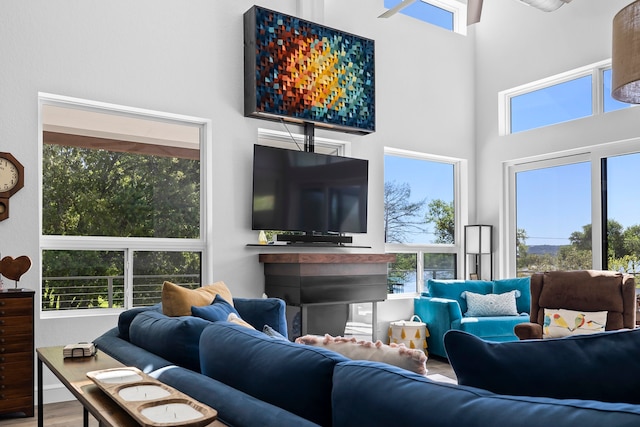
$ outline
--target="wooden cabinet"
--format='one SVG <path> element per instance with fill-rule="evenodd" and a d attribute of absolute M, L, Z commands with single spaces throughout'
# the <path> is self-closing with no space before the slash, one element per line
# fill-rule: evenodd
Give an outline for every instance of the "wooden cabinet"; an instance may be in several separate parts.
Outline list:
<path fill-rule="evenodd" d="M 25 289 L 17 291 L 0 291 L 0 414 L 15 413 L 21 412 L 30 417 L 34 416 L 34 291 Z"/>

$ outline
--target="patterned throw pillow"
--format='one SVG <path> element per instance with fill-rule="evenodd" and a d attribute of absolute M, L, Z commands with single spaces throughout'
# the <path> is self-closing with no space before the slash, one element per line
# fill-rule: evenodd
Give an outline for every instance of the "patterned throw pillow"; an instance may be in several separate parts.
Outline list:
<path fill-rule="evenodd" d="M 517 289 L 503 294 L 490 294 L 484 295 L 474 293 L 467 291 L 463 294 L 467 302 L 468 309 L 465 315 L 471 317 L 504 316 L 517 316 L 518 314 L 516 303 Z"/>
<path fill-rule="evenodd" d="M 589 312 L 568 310 L 564 309 L 550 309 L 544 308 L 543 338 L 558 338 L 573 335 L 591 334 L 605 331 L 605 329 L 608 311 Z"/>

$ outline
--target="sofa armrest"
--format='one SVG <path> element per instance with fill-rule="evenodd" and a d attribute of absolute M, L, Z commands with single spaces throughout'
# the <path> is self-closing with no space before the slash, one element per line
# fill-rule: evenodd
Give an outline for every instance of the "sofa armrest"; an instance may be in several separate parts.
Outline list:
<path fill-rule="evenodd" d="M 255 328 L 261 331 L 266 324 L 285 337 L 288 337 L 286 317 L 286 308 L 283 300 L 276 298 L 233 298 L 234 306 L 241 318 L 250 324 Z"/>
<path fill-rule="evenodd" d="M 446 353 L 443 341 L 443 336 L 451 327 L 452 322 L 462 318 L 462 314 L 458 301 L 442 298 L 426 297 L 422 296 L 414 300 L 414 312 L 427 326 L 430 335 L 427 339 L 428 345 L 428 352 L 437 356 L 446 357 Z"/>
<path fill-rule="evenodd" d="M 536 323 L 525 322 L 515 326 L 514 331 L 515 335 L 521 340 L 537 339 L 541 339 L 543 334 L 542 326 Z"/>

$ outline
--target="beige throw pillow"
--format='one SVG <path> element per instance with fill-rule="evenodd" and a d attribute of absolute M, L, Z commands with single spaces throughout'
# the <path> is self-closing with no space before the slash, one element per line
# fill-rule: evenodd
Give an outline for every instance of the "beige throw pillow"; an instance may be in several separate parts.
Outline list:
<path fill-rule="evenodd" d="M 394 365 L 399 367 L 425 376 L 427 372 L 426 365 L 427 357 L 423 351 L 416 349 L 410 349 L 402 344 L 393 344 L 387 345 L 378 340 L 374 343 L 369 341 L 358 341 L 354 338 L 333 337 L 329 335 L 324 336 L 306 335 L 296 339 L 295 342 L 297 343 L 326 348 L 341 354 L 351 359 L 376 361 Z"/>
<path fill-rule="evenodd" d="M 196 289 L 188 289 L 167 281 L 164 281 L 162 291 L 162 304 L 163 314 L 174 317 L 177 316 L 187 316 L 192 315 L 191 306 L 205 306 L 211 304 L 218 294 L 233 306 L 233 299 L 230 291 L 224 282 L 220 281 L 213 284 Z"/>

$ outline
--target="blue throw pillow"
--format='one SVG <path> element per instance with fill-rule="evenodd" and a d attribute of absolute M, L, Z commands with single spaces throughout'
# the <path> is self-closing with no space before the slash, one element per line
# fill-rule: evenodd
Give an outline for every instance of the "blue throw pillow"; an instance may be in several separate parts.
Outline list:
<path fill-rule="evenodd" d="M 476 280 L 439 280 L 429 279 L 427 283 L 428 290 L 431 297 L 455 300 L 459 303 L 462 314 L 468 311 L 466 300 L 462 296 L 463 291 L 469 291 L 478 294 L 482 294 L 484 295 L 492 292 L 493 282 Z"/>
<path fill-rule="evenodd" d="M 640 328 L 552 339 L 505 342 L 489 342 L 463 331 L 451 330 L 444 335 L 444 343 L 449 360 L 460 385 L 471 386 L 506 395 L 548 397 L 563 399 L 580 399 L 639 404 L 638 381 L 640 377 L 640 364 L 637 360 L 640 353 Z"/>
<path fill-rule="evenodd" d="M 233 313 L 240 317 L 235 308 L 219 295 L 216 295 L 214 301 L 209 306 L 192 306 L 191 309 L 193 315 L 200 318 L 214 322 L 217 321 L 227 321 L 229 314 Z"/>
<path fill-rule="evenodd" d="M 494 281 L 493 289 L 493 293 L 500 294 L 515 290 L 520 291 L 520 296 L 516 298 L 516 304 L 518 313 L 530 313 L 531 298 L 530 285 L 530 277 L 523 277 L 521 278 L 513 278 L 497 280 Z"/>

